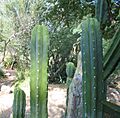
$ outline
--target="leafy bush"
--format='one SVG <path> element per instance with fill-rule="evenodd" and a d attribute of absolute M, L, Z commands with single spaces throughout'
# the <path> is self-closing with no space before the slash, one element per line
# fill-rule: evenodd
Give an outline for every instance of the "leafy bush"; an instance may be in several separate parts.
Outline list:
<path fill-rule="evenodd" d="M 13 61 L 11 57 L 7 58 L 6 58 L 4 62 L 4 67 L 6 68 L 10 68 L 12 64 L 12 60 Z"/>

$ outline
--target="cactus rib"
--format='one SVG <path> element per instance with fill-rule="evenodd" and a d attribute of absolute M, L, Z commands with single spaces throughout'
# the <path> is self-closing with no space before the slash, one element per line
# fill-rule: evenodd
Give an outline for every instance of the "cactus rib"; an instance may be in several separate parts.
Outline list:
<path fill-rule="evenodd" d="M 31 47 L 31 71 L 30 88 L 30 97 L 31 113 L 30 117 L 33 118 L 47 118 L 47 82 L 47 67 L 48 53 L 47 55 L 48 49 L 48 31 L 46 27 L 47 26 L 41 25 L 37 25 L 33 28 L 32 32 Z"/>

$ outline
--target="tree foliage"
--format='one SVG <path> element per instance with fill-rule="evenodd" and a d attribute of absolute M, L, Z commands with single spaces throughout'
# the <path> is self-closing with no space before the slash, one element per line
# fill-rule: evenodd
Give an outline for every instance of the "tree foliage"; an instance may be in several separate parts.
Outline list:
<path fill-rule="evenodd" d="M 74 29 L 74 32 L 81 22 L 81 20 L 85 18 L 87 15 L 87 17 L 91 17 L 95 16 L 95 7 L 96 1 L 92 0 L 86 1 L 88 0 L 32 0 L 5 0 L 0 2 L 0 51 L 2 55 L 2 60 L 6 65 L 10 65 L 11 66 L 8 66 L 13 68 L 16 63 L 19 69 L 25 69 L 29 67 L 30 65 L 30 53 L 29 55 L 30 50 L 29 45 L 31 38 L 31 30 L 35 24 L 39 23 L 40 24 L 44 24 L 48 26 L 50 35 L 49 59 L 49 75 L 56 79 L 57 75 L 60 81 L 60 77 L 64 78 L 67 75 L 63 74 L 62 74 L 64 69 L 65 72 L 65 65 L 66 61 L 75 61 L 76 63 L 76 56 L 80 49 L 79 47 L 80 39 L 78 39 L 80 33 L 75 32 L 73 35 L 73 31 Z M 105 53 L 107 49 L 112 41 L 111 40 L 113 35 L 120 23 L 120 11 L 119 9 L 120 5 L 120 1 L 118 0 L 105 0 L 108 6 L 105 10 L 106 15 L 107 16 L 107 20 L 101 29 L 104 31 L 103 37 L 104 37 L 104 51 Z M 7 62 L 8 58 L 10 58 L 9 61 L 8 60 Z"/>

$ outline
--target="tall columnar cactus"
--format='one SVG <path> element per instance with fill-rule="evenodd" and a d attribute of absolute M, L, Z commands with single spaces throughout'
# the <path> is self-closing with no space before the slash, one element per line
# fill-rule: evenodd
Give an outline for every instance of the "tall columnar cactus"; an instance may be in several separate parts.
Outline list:
<path fill-rule="evenodd" d="M 109 9 L 110 11 L 109 6 L 109 2 L 106 0 L 96 0 L 95 10 L 96 14 L 95 12 L 97 20 L 99 21 L 101 25 L 104 24 L 104 25 L 109 23 L 107 22 L 110 22 L 109 17 Z"/>
<path fill-rule="evenodd" d="M 14 92 L 14 96 L 13 107 L 13 118 L 25 118 L 25 114 L 26 102 L 26 97 L 25 92 L 18 87 L 16 87 Z"/>
<path fill-rule="evenodd" d="M 74 63 L 70 62 L 69 61 L 66 65 L 66 69 L 67 79 L 67 92 L 66 105 L 65 117 L 67 117 L 67 113 L 68 103 L 68 97 L 69 87 L 72 81 L 75 71 L 75 67 Z"/>
<path fill-rule="evenodd" d="M 103 96 L 104 90 L 104 86 L 103 88 L 104 83 L 102 80 L 102 69 L 103 71 L 102 62 L 102 41 L 100 29 L 99 22 L 94 18 L 89 18 L 85 20 L 84 20 L 81 25 L 82 31 L 81 40 L 82 58 L 82 69 L 83 81 L 82 85 L 83 93 L 83 118 L 89 117 L 90 118 L 102 118 L 102 109 L 101 102 L 104 98 L 104 94 Z"/>
<path fill-rule="evenodd" d="M 43 25 L 37 25 L 33 28 L 32 32 L 31 45 L 31 68 L 30 89 L 30 109 L 31 113 L 30 117 L 33 118 L 47 118 L 48 114 L 47 113 L 47 87 L 48 83 L 47 76 L 47 70 L 48 52 L 48 32 L 47 28 Z"/>
<path fill-rule="evenodd" d="M 70 84 L 74 75 L 75 71 L 75 67 L 74 63 L 70 62 L 69 61 L 66 65 L 66 70 L 67 78 L 67 82 L 68 88 Z"/>

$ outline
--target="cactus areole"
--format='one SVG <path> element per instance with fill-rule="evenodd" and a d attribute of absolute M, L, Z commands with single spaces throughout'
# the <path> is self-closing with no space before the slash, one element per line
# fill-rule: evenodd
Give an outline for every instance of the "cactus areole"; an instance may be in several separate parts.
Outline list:
<path fill-rule="evenodd" d="M 47 87 L 48 83 L 47 76 L 47 70 L 48 52 L 48 31 L 46 27 L 47 26 L 41 25 L 37 25 L 33 28 L 32 32 L 31 43 L 31 68 L 30 75 L 31 73 L 30 84 L 30 118 L 47 118 L 48 114 L 47 113 Z"/>

